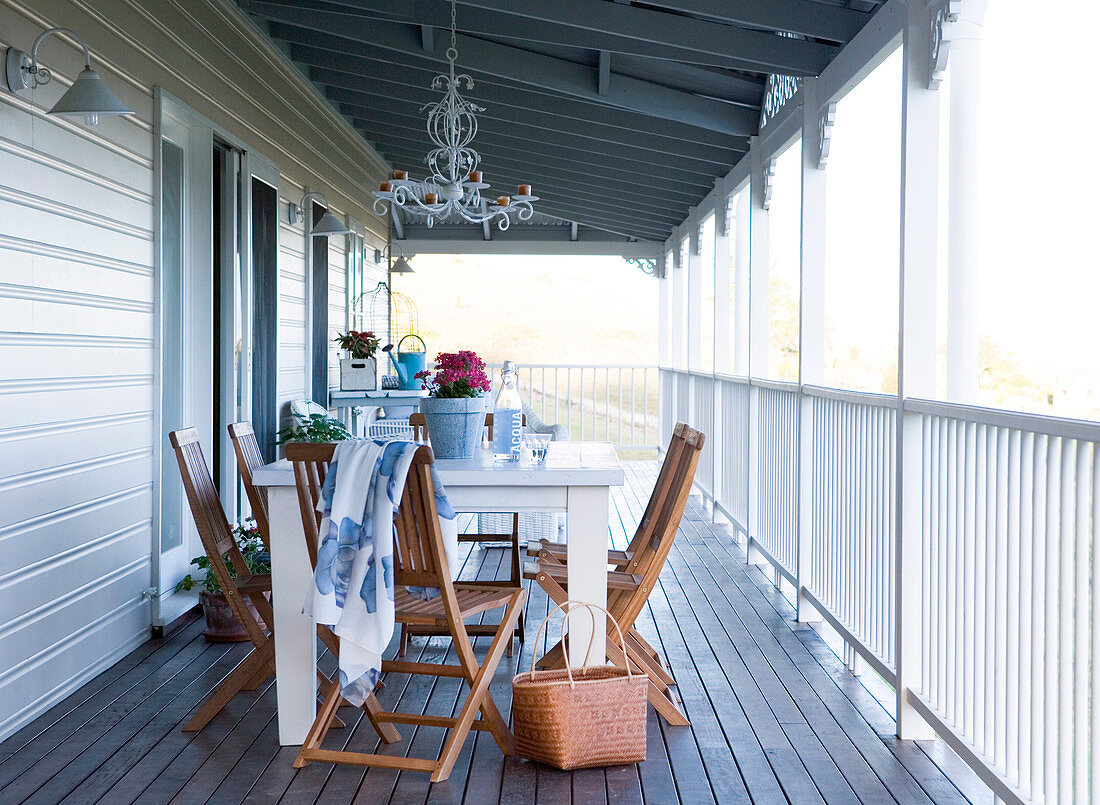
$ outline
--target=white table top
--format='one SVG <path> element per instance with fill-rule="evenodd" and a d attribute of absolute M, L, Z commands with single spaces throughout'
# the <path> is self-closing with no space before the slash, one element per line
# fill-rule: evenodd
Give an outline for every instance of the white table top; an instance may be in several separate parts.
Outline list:
<path fill-rule="evenodd" d="M 494 461 L 490 451 L 482 450 L 472 459 L 442 459 L 436 461 L 436 469 L 443 486 L 619 486 L 625 482 L 625 474 L 613 446 L 608 443 L 584 442 L 551 442 L 548 447 L 547 457 L 543 463 Z M 257 469 L 254 475 L 254 485 L 269 487 L 294 485 L 293 471 L 289 462 L 284 459 Z"/>

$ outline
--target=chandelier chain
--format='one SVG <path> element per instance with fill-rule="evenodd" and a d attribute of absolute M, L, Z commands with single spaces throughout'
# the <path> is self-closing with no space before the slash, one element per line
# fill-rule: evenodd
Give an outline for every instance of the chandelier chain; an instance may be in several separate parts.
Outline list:
<path fill-rule="evenodd" d="M 454 73 L 454 64 L 457 59 L 456 34 L 456 0 L 452 0 L 451 5 L 451 28 L 450 47 L 446 54 L 447 58 L 450 63 L 450 73 L 453 81 Z"/>

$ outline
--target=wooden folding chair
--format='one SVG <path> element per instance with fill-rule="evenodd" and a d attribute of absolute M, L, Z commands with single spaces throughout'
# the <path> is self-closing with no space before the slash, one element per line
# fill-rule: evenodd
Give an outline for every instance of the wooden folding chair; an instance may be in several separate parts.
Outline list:
<path fill-rule="evenodd" d="M 608 609 L 615 617 L 626 636 L 626 655 L 619 646 L 608 643 L 608 657 L 621 668 L 628 662 L 649 676 L 649 702 L 672 725 L 687 725 L 688 721 L 677 707 L 669 690 L 675 682 L 656 652 L 633 627 L 663 568 L 689 499 L 697 464 L 705 439 L 704 435 L 679 422 L 674 429 L 674 433 L 656 484 L 635 535 L 626 550 L 608 552 L 608 564 L 619 568 L 608 573 Z M 564 547 L 545 541 L 536 544 L 538 561 L 526 563 L 524 577 L 536 580 L 557 604 L 568 600 L 567 563 Z M 539 666 L 552 668 L 564 667 L 565 658 L 560 641 L 540 659 Z"/>
<path fill-rule="evenodd" d="M 251 422 L 243 421 L 227 425 L 235 455 L 237 464 L 250 508 L 265 547 L 270 551 L 269 524 L 267 502 L 265 491 L 255 486 L 253 480 L 254 471 L 265 464 Z"/>
<path fill-rule="evenodd" d="M 207 698 L 198 711 L 183 727 L 184 731 L 200 731 L 240 690 L 253 690 L 274 672 L 274 642 L 263 626 L 274 624 L 272 609 L 264 593 L 271 591 L 271 575 L 252 575 L 235 541 L 202 452 L 198 432 L 194 427 L 169 433 L 194 521 L 213 572 L 232 610 L 253 644 L 253 650 L 218 686 Z M 247 597 L 264 623 L 258 621 L 246 603 Z M 230 573 L 230 564 L 236 572 L 235 579 Z"/>
<path fill-rule="evenodd" d="M 391 660 L 382 661 L 382 671 L 459 678 L 464 679 L 470 690 L 457 717 L 433 716 L 417 713 L 377 712 L 377 721 L 386 726 L 398 723 L 448 728 L 448 735 L 438 759 L 430 759 L 322 749 L 321 745 L 342 699 L 338 679 L 328 686 L 324 702 L 293 765 L 300 768 L 313 760 L 429 772 L 433 783 L 447 779 L 470 729 L 489 730 L 505 755 L 514 755 L 514 738 L 489 695 L 489 686 L 523 606 L 525 590 L 470 583 L 452 582 L 437 513 L 430 469 L 432 458 L 430 447 L 418 447 L 407 478 L 396 522 L 394 575 L 396 623 L 438 628 L 451 635 L 460 665 Z M 324 471 L 333 456 L 334 445 L 301 443 L 287 446 L 287 457 L 293 464 L 306 534 L 317 530 L 312 510 L 315 491 L 324 480 Z M 506 608 L 484 661 L 478 665 L 464 620 L 498 608 Z M 436 587 L 441 594 L 427 602 L 414 598 L 406 591 L 406 586 Z"/>
<path fill-rule="evenodd" d="M 512 525 L 510 533 L 461 533 L 457 536 L 460 542 L 483 543 L 511 542 L 512 549 L 511 572 L 507 580 L 478 581 L 479 584 L 494 586 L 515 587 L 522 586 L 521 565 L 521 550 L 519 540 L 519 512 L 512 514 Z M 421 413 L 417 412 L 410 415 L 409 422 L 412 427 L 415 441 L 426 442 L 428 438 L 425 416 Z M 439 634 L 438 631 L 409 627 L 402 627 L 400 653 L 405 656 L 409 635 Z M 525 638 L 525 623 L 524 614 L 522 610 L 517 624 L 515 636 L 522 646 Z M 488 439 L 493 440 L 493 413 L 485 414 L 485 425 Z M 507 657 L 513 656 L 513 644 L 510 640 L 507 649 Z M 526 425 L 525 415 L 522 424 Z"/>

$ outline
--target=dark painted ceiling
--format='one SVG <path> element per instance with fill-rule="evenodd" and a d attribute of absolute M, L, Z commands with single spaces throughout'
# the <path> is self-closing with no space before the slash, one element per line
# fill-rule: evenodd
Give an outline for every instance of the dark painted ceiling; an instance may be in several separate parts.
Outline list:
<path fill-rule="evenodd" d="M 481 155 L 486 180 L 503 189 L 528 181 L 541 198 L 538 211 L 639 240 L 663 241 L 747 150 L 747 137 L 756 133 L 767 75 L 815 76 L 870 19 L 880 0 L 662 0 L 644 3 L 625 0 L 459 0 L 457 10 L 458 69 L 473 76 L 475 88 L 462 94 L 484 108 L 474 146 Z M 420 176 L 429 143 L 421 108 L 441 96 L 430 88 L 432 78 L 446 68 L 450 18 L 449 0 L 237 0 L 376 149 L 394 164 Z"/>

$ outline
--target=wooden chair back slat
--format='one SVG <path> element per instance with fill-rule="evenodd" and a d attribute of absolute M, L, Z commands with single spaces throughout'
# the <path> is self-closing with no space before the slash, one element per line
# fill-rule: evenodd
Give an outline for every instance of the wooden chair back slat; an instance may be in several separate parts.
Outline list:
<path fill-rule="evenodd" d="M 255 645 L 259 646 L 268 639 L 264 631 L 250 611 L 237 588 L 237 582 L 246 583 L 253 577 L 232 533 L 201 449 L 198 432 L 194 427 L 169 433 L 170 441 L 175 451 L 184 487 L 196 526 L 213 572 L 231 608 Z M 251 598 L 261 614 L 270 617 L 265 599 L 258 595 Z M 227 556 L 236 573 L 235 581 L 223 556 Z"/>
<path fill-rule="evenodd" d="M 665 507 L 668 497 L 678 485 L 673 476 L 682 462 L 684 454 L 688 446 L 686 439 L 682 438 L 682 429 L 688 427 L 682 423 L 677 423 L 653 490 L 627 551 L 635 557 L 626 570 L 630 572 L 638 572 L 641 565 L 638 556 L 644 554 L 647 545 L 651 543 L 657 528 L 657 519 Z M 701 436 L 698 431 L 691 431 Z"/>
<path fill-rule="evenodd" d="M 270 551 L 270 538 L 268 509 L 265 489 L 255 486 L 253 479 L 255 471 L 265 464 L 251 422 L 243 421 L 228 425 L 228 430 L 234 450 L 235 457 L 252 514 L 266 548 Z"/>
<path fill-rule="evenodd" d="M 652 511 L 649 525 L 644 533 L 644 542 L 639 546 L 629 571 L 642 576 L 642 582 L 635 592 L 619 594 L 609 609 L 622 622 L 633 623 L 645 604 L 665 564 L 691 494 L 695 474 L 705 439 L 704 434 L 681 423 L 677 423 L 663 467 L 651 499 L 659 498 L 659 505 Z"/>
<path fill-rule="evenodd" d="M 398 554 L 395 558 L 395 580 L 401 584 L 444 588 L 450 585 L 449 569 L 439 524 L 430 472 L 432 457 L 430 448 L 419 447 L 409 470 L 396 523 Z"/>

